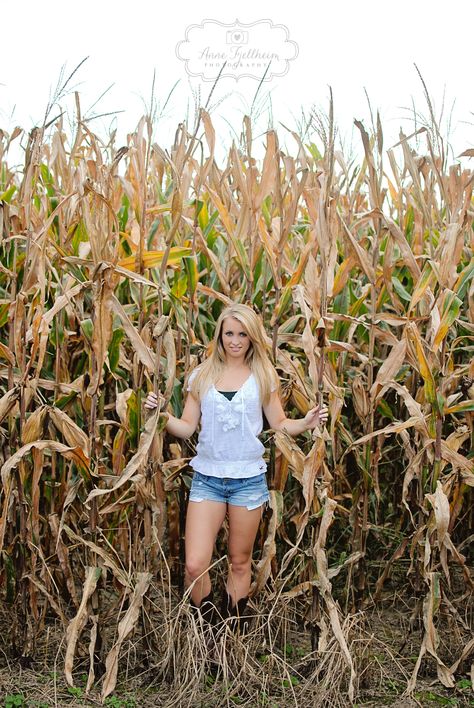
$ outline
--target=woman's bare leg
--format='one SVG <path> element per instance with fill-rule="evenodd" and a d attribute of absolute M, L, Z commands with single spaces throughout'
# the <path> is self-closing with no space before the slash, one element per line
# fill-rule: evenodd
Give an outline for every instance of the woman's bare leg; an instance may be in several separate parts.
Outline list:
<path fill-rule="evenodd" d="M 186 559 L 185 574 L 185 584 L 187 588 L 199 577 L 191 592 L 191 597 L 194 603 L 198 606 L 203 598 L 211 592 L 211 584 L 208 569 L 210 565 L 216 537 L 223 523 L 226 513 L 226 504 L 214 501 L 207 501 L 188 502 L 185 536 L 185 555 Z"/>
<path fill-rule="evenodd" d="M 234 605 L 242 598 L 247 597 L 250 589 L 252 552 L 262 513 L 262 506 L 252 510 L 239 506 L 228 504 L 229 524 L 228 552 L 230 565 L 227 586 L 227 591 Z"/>

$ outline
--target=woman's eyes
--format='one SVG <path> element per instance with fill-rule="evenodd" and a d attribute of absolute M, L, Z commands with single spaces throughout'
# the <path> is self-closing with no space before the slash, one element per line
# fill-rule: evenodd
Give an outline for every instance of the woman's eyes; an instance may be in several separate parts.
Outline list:
<path fill-rule="evenodd" d="M 233 336 L 234 333 L 230 331 L 224 333 L 226 337 L 227 336 L 229 337 Z M 238 333 L 240 337 L 245 338 L 247 337 L 247 333 L 241 332 L 242 333 Z"/>

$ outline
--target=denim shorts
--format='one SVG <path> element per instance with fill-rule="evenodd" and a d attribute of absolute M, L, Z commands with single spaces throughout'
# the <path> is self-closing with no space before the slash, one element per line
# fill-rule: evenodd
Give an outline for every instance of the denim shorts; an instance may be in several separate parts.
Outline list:
<path fill-rule="evenodd" d="M 269 498 L 268 488 L 265 473 L 245 478 L 222 478 L 194 472 L 190 493 L 189 502 L 213 501 L 246 507 L 250 511 L 268 502 Z"/>

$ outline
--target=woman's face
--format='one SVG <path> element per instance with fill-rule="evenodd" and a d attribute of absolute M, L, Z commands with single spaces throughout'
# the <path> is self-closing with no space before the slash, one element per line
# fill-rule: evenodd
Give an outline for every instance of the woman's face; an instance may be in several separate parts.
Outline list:
<path fill-rule="evenodd" d="M 251 344 L 250 338 L 244 326 L 238 320 L 233 317 L 226 317 L 222 322 L 221 339 L 222 343 L 227 360 L 233 361 L 244 360 Z"/>

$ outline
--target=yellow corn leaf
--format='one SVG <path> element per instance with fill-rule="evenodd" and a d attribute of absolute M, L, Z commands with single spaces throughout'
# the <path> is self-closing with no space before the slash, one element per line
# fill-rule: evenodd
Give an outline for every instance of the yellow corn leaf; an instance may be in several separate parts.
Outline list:
<path fill-rule="evenodd" d="M 233 304 L 233 300 L 225 294 L 221 293 L 210 287 L 204 285 L 198 282 L 198 291 L 202 293 L 207 297 L 221 301 L 224 305 L 229 306 Z"/>
<path fill-rule="evenodd" d="M 474 399 L 469 400 L 463 401 L 454 405 L 450 406 L 444 408 L 444 414 L 451 414 L 461 412 L 474 412 Z"/>
<path fill-rule="evenodd" d="M 278 270 L 275 253 L 275 245 L 271 241 L 264 218 L 262 215 L 258 221 L 258 232 L 267 257 L 267 261 L 271 268 L 273 279 L 277 285 L 279 281 L 278 276 Z"/>
<path fill-rule="evenodd" d="M 146 210 L 147 215 L 148 214 L 162 214 L 167 212 L 171 210 L 171 203 L 166 203 L 158 205 L 152 207 L 148 207 Z"/>
<path fill-rule="evenodd" d="M 160 266 L 162 263 L 165 251 L 159 251 L 154 250 L 150 251 L 145 251 L 142 255 L 142 257 L 144 268 L 152 268 Z M 191 255 L 193 249 L 185 247 L 172 247 L 170 250 L 167 262 L 168 265 L 175 265 L 179 264 L 182 258 Z M 121 267 L 134 272 L 137 270 L 136 256 L 134 255 L 118 260 L 118 265 Z"/>
<path fill-rule="evenodd" d="M 415 345 L 417 361 L 420 373 L 424 381 L 426 397 L 436 411 L 438 409 L 438 404 L 436 392 L 436 386 L 431 367 L 427 360 L 421 340 L 421 338 L 417 328 L 413 323 L 409 322 L 406 327 L 406 332 L 408 336 Z"/>
<path fill-rule="evenodd" d="M 24 578 L 29 580 L 48 600 L 48 602 L 61 620 L 63 624 L 63 626 L 67 626 L 68 620 L 62 609 L 60 605 L 52 595 L 48 591 L 44 585 L 38 578 L 33 575 L 29 574 L 24 576 Z"/>
<path fill-rule="evenodd" d="M 404 262 L 410 270 L 414 278 L 414 282 L 418 282 L 421 276 L 421 272 L 417 261 L 414 255 L 403 231 L 394 220 L 381 212 L 380 213 L 388 227 L 390 232 L 401 251 Z"/>
<path fill-rule="evenodd" d="M 267 144 L 261 174 L 260 183 L 254 201 L 254 208 L 259 209 L 266 196 L 271 193 L 275 186 L 275 182 L 277 174 L 278 158 L 278 140 L 275 131 L 269 130 L 266 134 Z"/>
<path fill-rule="evenodd" d="M 436 253 L 436 259 L 439 264 L 439 279 L 441 284 L 449 288 L 453 287 L 458 277 L 457 268 L 464 245 L 464 232 L 459 223 L 450 223 L 440 237 Z"/>
<path fill-rule="evenodd" d="M 166 384 L 164 395 L 168 401 L 171 397 L 176 377 L 176 349 L 173 334 L 170 329 L 167 329 L 164 334 L 163 339 L 163 345 L 166 361 L 166 368 L 165 372 Z"/>
<path fill-rule="evenodd" d="M 450 328 L 458 316 L 462 305 L 462 301 L 453 291 L 446 289 L 443 293 L 442 298 L 442 302 L 440 305 L 441 313 L 441 320 L 433 342 L 433 351 L 436 352 L 441 344 L 444 340 Z"/>
<path fill-rule="evenodd" d="M 79 607 L 79 602 L 77 598 L 76 588 L 72 571 L 69 559 L 69 550 L 67 545 L 63 542 L 59 526 L 58 514 L 49 514 L 48 519 L 49 524 L 54 540 L 55 538 L 55 550 L 66 581 L 67 588 L 75 606 Z"/>
<path fill-rule="evenodd" d="M 202 253 L 211 261 L 214 270 L 219 279 L 220 285 L 225 295 L 229 295 L 230 291 L 229 284 L 224 272 L 221 267 L 218 257 L 208 246 L 200 228 L 196 232 Z M 198 281 L 197 288 L 201 285 Z"/>
<path fill-rule="evenodd" d="M 363 423 L 365 422 L 369 413 L 369 403 L 367 394 L 360 375 L 356 375 L 352 383 L 352 391 L 353 395 L 352 398 L 356 414 Z"/>
<path fill-rule="evenodd" d="M 413 291 L 410 303 L 408 309 L 408 313 L 419 303 L 428 289 L 432 289 L 436 282 L 437 278 L 430 261 L 427 261 Z"/>
<path fill-rule="evenodd" d="M 6 359 L 13 367 L 15 363 L 15 358 L 13 353 L 7 346 L 2 343 L 0 343 L 0 357 Z"/>
<path fill-rule="evenodd" d="M 356 260 L 354 256 L 349 256 L 340 264 L 336 265 L 336 271 L 333 285 L 332 296 L 334 297 L 340 293 L 346 284 Z"/>

